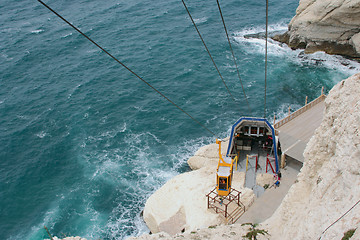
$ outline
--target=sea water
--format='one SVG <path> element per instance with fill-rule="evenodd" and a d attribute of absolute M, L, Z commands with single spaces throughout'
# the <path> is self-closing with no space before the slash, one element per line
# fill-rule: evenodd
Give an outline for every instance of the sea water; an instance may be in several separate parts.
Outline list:
<path fill-rule="evenodd" d="M 215 142 L 215 137 L 201 127 L 58 18 L 37 1 L 17 1 L 3 0 L 0 4 L 0 224 L 0 239 L 41 239 L 49 237 L 43 227 L 48 227 L 51 234 L 59 237 L 80 236 L 90 239 L 121 239 L 149 232 L 140 216 L 147 198 L 170 178 L 189 170 L 186 161 L 200 146 Z M 216 1 L 190 0 L 186 2 L 220 71 L 236 102 L 229 96 L 194 28 L 180 0 L 143 0 L 73 1 L 45 1 L 64 17 L 221 138 L 226 137 L 232 124 L 241 116 L 264 116 L 264 63 L 265 41 L 260 38 L 245 38 L 249 34 L 263 33 L 265 29 L 265 1 L 220 1 L 242 82 L 238 78 L 216 3 Z M 291 50 L 287 46 L 269 40 L 268 61 L 266 116 L 271 121 L 274 115 L 280 118 L 286 114 L 289 106 L 294 110 L 302 106 L 307 95 L 311 101 L 320 95 L 322 86 L 327 93 L 334 84 L 360 70 L 359 64 L 341 57 L 320 53 L 305 55 L 302 50 Z M 286 30 L 298 4 L 298 0 L 286 0 L 279 2 L 269 2 L 269 32 Z M 240 85 L 243 84 L 251 110 L 249 111 Z"/>

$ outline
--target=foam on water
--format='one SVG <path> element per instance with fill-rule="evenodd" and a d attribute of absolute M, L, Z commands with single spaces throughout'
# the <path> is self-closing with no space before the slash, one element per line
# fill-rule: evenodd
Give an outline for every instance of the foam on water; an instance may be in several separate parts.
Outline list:
<path fill-rule="evenodd" d="M 205 23 L 207 20 L 207 18 L 205 17 L 200 18 L 194 19 L 194 22 L 197 24 Z"/>
<path fill-rule="evenodd" d="M 69 28 L 36 2 L 5 0 L 4 11 L 0 18 L 4 23 L 0 30 L 1 69 L 0 94 L 0 206 L 5 219 L 0 219 L 0 232 L 3 239 L 40 239 L 48 237 L 42 226 L 47 226 L 53 235 L 78 235 L 91 239 L 120 239 L 149 232 L 140 215 L 149 196 L 171 178 L 190 169 L 185 162 L 201 146 L 214 142 L 214 138 L 124 70 L 116 65 L 77 33 Z M 253 113 L 247 112 L 231 54 L 223 30 L 216 6 L 205 1 L 192 3 L 191 11 L 227 83 L 237 100 L 236 107 L 226 92 L 181 3 L 174 1 L 109 1 L 103 2 L 87 0 L 80 4 L 73 1 L 66 4 L 54 3 L 53 7 L 122 60 L 220 137 L 228 137 L 232 124 L 243 115 L 261 116 L 263 111 L 263 70 L 264 40 L 243 36 L 264 31 L 253 15 L 264 3 L 229 1 L 223 8 L 230 33 L 235 41 L 234 48 Z M 293 51 L 284 45 L 269 41 L 269 65 L 268 116 L 277 115 L 278 119 L 287 114 L 288 106 L 294 109 L 301 107 L 306 94 L 312 99 L 318 96 L 322 85 L 328 89 L 341 79 L 360 69 L 358 64 L 339 57 L 319 53 L 304 56 L 301 51 Z M 292 13 L 287 13 L 290 5 L 295 12 L 298 1 L 284 0 L 286 11 L 279 6 L 275 10 L 283 13 L 270 26 L 271 31 L 284 31 Z"/>
<path fill-rule="evenodd" d="M 36 30 L 32 30 L 31 33 L 38 34 L 44 31 L 43 29 L 38 29 Z"/>
<path fill-rule="evenodd" d="M 206 137 L 196 139 L 192 139 L 180 143 L 176 146 L 168 146 L 173 149 L 165 151 L 172 153 L 163 155 L 155 152 L 156 146 L 167 144 L 151 132 L 145 132 L 138 134 L 133 133 L 125 123 L 114 130 L 102 132 L 95 136 L 89 136 L 81 146 L 86 154 L 82 163 L 90 185 L 96 184 L 99 182 L 106 183 L 119 197 L 114 198 L 115 204 L 106 221 L 105 228 L 100 231 L 100 236 L 97 227 L 104 224 L 96 220 L 85 229 L 87 229 L 83 236 L 91 238 L 102 236 L 106 236 L 111 239 L 123 238 L 129 235 L 136 235 L 147 232 L 149 232 L 140 215 L 146 199 L 154 190 L 158 188 L 167 181 L 178 174 L 184 167 L 189 156 L 201 146 L 208 143 L 213 139 Z M 113 140 L 119 134 L 123 135 L 125 147 L 121 149 L 115 148 L 107 150 L 95 148 L 93 147 L 103 142 L 106 149 L 108 148 Z M 167 165 L 163 163 L 156 158 L 166 159 Z M 101 194 L 101 190 L 97 189 L 94 194 Z M 130 205 L 126 198 L 132 198 Z"/>
<path fill-rule="evenodd" d="M 268 57 L 279 57 L 286 58 L 290 61 L 300 66 L 315 66 L 322 67 L 344 73 L 347 75 L 351 75 L 360 71 L 360 63 L 337 55 L 329 55 L 323 52 L 318 52 L 311 54 L 305 54 L 303 49 L 293 50 L 286 45 L 275 41 L 270 38 L 268 40 Z M 261 34 L 265 32 L 265 28 L 259 27 L 245 28 L 244 30 L 236 32 L 234 39 L 245 48 L 247 53 L 251 53 L 255 54 L 264 55 L 265 49 L 265 39 L 258 37 L 246 37 L 244 36 Z M 269 32 L 285 32 L 287 29 L 287 25 L 281 24 L 274 24 L 269 26 Z"/>

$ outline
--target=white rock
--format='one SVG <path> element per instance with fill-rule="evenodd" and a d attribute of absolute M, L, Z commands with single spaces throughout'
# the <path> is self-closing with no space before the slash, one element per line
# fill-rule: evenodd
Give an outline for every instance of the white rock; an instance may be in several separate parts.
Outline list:
<path fill-rule="evenodd" d="M 360 57 L 360 47 L 358 37 L 354 36 L 359 33 L 360 21 L 360 0 L 300 0 L 300 2 L 295 15 L 289 24 L 289 30 L 286 35 L 289 37 L 281 40 L 287 42 L 291 48 L 305 48 L 305 52 L 310 53 L 317 51 L 324 51 L 331 54 L 339 54 L 354 57 Z"/>
<path fill-rule="evenodd" d="M 360 53 L 360 33 L 356 33 L 358 34 L 353 35 L 350 40 L 351 40 L 350 42 L 353 47 L 355 48 L 358 53 Z"/>
<path fill-rule="evenodd" d="M 360 198 L 360 112 L 360 73 L 337 84 L 330 92 L 325 102 L 326 106 L 324 118 L 321 124 L 307 145 L 304 155 L 306 160 L 298 178 L 298 183 L 294 184 L 280 206 L 271 218 L 266 221 L 267 226 L 270 230 L 274 239 L 318 239 L 324 230 L 351 208 Z M 324 233 L 324 239 L 340 239 L 347 230 L 360 227 L 360 206 L 352 210 L 343 218 Z"/>
<path fill-rule="evenodd" d="M 147 200 L 144 211 L 144 219 L 151 232 L 155 233 L 160 232 L 165 232 L 171 235 L 179 233 L 184 229 L 187 231 L 192 231 L 201 228 L 206 228 L 210 226 L 222 224 L 223 220 L 219 214 L 207 209 L 207 199 L 205 195 L 209 193 L 215 186 L 216 180 L 215 169 L 203 167 L 201 169 L 178 175 L 169 181 L 157 191 Z M 251 205 L 255 197 L 252 190 L 240 188 L 244 183 L 245 174 L 234 173 L 233 186 L 242 192 L 241 200 L 246 207 Z"/>
<path fill-rule="evenodd" d="M 194 156 L 189 158 L 187 162 L 191 169 L 195 170 L 199 169 L 203 167 L 209 167 L 214 168 L 216 169 L 219 159 L 219 145 L 215 143 L 213 144 L 206 145 L 200 148 L 199 149 L 194 155 Z M 226 138 L 221 144 L 221 148 L 222 156 L 225 157 L 226 155 L 229 139 L 230 138 Z"/>

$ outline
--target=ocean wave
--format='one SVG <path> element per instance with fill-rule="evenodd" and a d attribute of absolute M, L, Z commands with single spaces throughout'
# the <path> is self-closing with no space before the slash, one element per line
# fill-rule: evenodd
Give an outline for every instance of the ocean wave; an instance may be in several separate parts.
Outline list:
<path fill-rule="evenodd" d="M 194 18 L 194 22 L 197 24 L 199 24 L 207 22 L 208 18 L 207 17 L 204 17 L 200 18 Z"/>
<path fill-rule="evenodd" d="M 350 76 L 360 71 L 360 63 L 343 57 L 338 55 L 330 55 L 323 52 L 316 52 L 312 54 L 305 54 L 303 49 L 293 50 L 284 43 L 280 43 L 269 38 L 268 41 L 268 58 L 277 57 L 285 58 L 290 61 L 300 66 L 317 66 L 341 72 Z M 261 27 L 253 27 L 251 28 L 247 28 L 241 31 L 236 32 L 234 38 L 236 42 L 242 46 L 247 54 L 256 54 L 263 55 L 265 52 L 265 39 L 261 37 L 246 37 L 250 35 L 260 35 L 266 30 Z M 275 24 L 269 26 L 269 31 L 278 32 L 284 32 L 287 30 L 287 26 L 283 24 Z"/>
<path fill-rule="evenodd" d="M 42 139 L 43 138 L 47 136 L 51 136 L 47 133 L 48 132 L 42 131 L 38 133 L 37 132 L 36 136 Z"/>
<path fill-rule="evenodd" d="M 69 32 L 71 33 L 68 33 L 62 36 L 62 38 L 66 38 L 73 35 L 73 32 Z"/>
<path fill-rule="evenodd" d="M 33 34 L 38 34 L 42 32 L 44 32 L 44 30 L 42 29 L 37 29 L 35 30 L 34 30 L 29 31 Z"/>
<path fill-rule="evenodd" d="M 278 108 L 273 114 L 270 115 L 275 116 L 276 121 L 279 120 L 280 120 L 288 116 L 289 112 L 289 107 L 291 113 L 302 107 L 302 105 L 296 104 L 290 104 L 282 103 Z M 274 119 L 268 119 L 272 124 L 273 120 Z"/>

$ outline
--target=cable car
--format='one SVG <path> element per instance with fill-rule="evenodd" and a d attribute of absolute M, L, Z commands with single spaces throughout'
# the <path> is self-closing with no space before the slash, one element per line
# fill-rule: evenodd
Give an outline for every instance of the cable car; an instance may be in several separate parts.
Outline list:
<path fill-rule="evenodd" d="M 216 139 L 216 143 L 219 144 L 219 160 L 217 169 L 217 173 L 216 177 L 217 181 L 217 185 L 216 189 L 219 196 L 226 196 L 230 193 L 233 173 L 233 167 L 234 159 L 227 157 L 223 158 L 221 154 L 221 141 Z"/>

